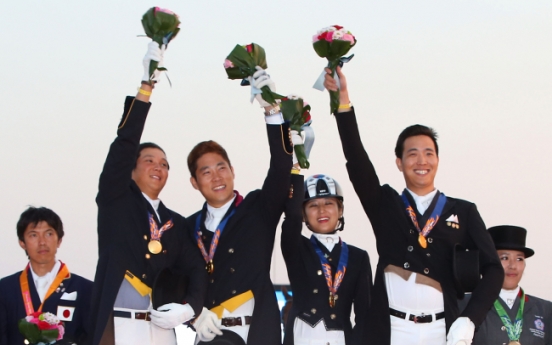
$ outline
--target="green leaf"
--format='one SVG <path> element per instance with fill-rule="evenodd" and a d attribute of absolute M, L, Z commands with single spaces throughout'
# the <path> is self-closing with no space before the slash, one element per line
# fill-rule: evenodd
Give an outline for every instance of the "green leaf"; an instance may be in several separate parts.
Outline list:
<path fill-rule="evenodd" d="M 163 38 L 167 37 L 168 41 L 167 43 L 174 39 L 180 30 L 179 28 L 180 22 L 177 15 L 163 12 L 161 11 L 155 11 L 155 7 L 151 7 L 142 17 L 142 25 L 147 36 L 160 45 L 164 43 Z"/>
<path fill-rule="evenodd" d="M 306 156 L 304 145 L 294 145 L 294 150 L 299 164 L 302 169 L 307 169 L 311 166 Z"/>
<path fill-rule="evenodd" d="M 41 333 L 37 325 L 29 322 L 24 319 L 20 319 L 18 323 L 18 327 L 20 332 L 26 340 L 27 339 L 31 344 L 38 343 L 41 339 Z"/>
<path fill-rule="evenodd" d="M 324 58 L 328 57 L 330 51 L 330 47 L 329 42 L 328 42 L 324 40 L 320 40 L 313 43 L 313 47 L 316 52 L 319 56 Z"/>
<path fill-rule="evenodd" d="M 338 59 L 348 53 L 352 46 L 350 42 L 349 41 L 337 40 L 333 40 L 330 44 L 330 51 L 331 51 L 329 59 L 333 60 L 334 59 Z"/>
<path fill-rule="evenodd" d="M 252 51 L 251 55 L 257 67 L 258 66 L 259 66 L 264 69 L 268 68 L 268 66 L 266 60 L 266 54 L 264 48 L 255 43 L 252 43 Z"/>

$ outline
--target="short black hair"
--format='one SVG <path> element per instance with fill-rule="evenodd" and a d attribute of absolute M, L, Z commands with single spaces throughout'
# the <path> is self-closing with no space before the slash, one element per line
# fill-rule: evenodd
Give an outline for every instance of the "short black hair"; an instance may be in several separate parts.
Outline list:
<path fill-rule="evenodd" d="M 166 155 L 166 152 L 158 145 L 152 142 L 145 142 L 140 144 L 138 150 L 134 168 L 136 168 L 137 161 L 141 154 L 141 153 L 144 149 L 151 148 L 157 149 L 161 151 Z M 168 169 L 170 169 L 170 167 L 168 164 Z"/>
<path fill-rule="evenodd" d="M 397 158 L 402 158 L 403 153 L 404 149 L 404 142 L 410 137 L 422 135 L 428 136 L 433 142 L 435 146 L 436 155 L 438 156 L 439 152 L 437 141 L 438 136 L 436 131 L 432 128 L 423 125 L 418 124 L 407 127 L 403 130 L 398 137 L 397 142 L 395 148 L 395 154 Z"/>
<path fill-rule="evenodd" d="M 21 214 L 16 226 L 17 230 L 17 235 L 20 241 L 24 242 L 24 234 L 29 225 L 35 226 L 39 223 L 43 221 L 45 222 L 56 231 L 58 237 L 58 241 L 62 239 L 64 235 L 63 224 L 60 217 L 52 210 L 48 208 L 44 207 L 33 207 L 31 206 Z"/>

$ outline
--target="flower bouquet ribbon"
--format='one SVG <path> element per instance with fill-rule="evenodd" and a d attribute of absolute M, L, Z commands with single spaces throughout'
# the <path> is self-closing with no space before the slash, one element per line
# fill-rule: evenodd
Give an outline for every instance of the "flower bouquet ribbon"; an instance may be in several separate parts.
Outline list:
<path fill-rule="evenodd" d="M 310 113 L 311 107 L 301 98 L 294 95 L 290 95 L 281 99 L 280 108 L 284 119 L 290 123 L 290 127 L 292 131 L 297 131 L 297 134 L 304 139 L 300 142 L 294 142 L 294 153 L 301 168 L 308 169 L 310 165 L 308 158 L 314 142 L 314 131 L 310 126 L 312 122 L 311 114 Z"/>
<path fill-rule="evenodd" d="M 142 16 L 142 24 L 147 37 L 151 38 L 154 41 L 159 44 L 159 46 L 163 51 L 163 46 L 167 47 L 169 42 L 174 39 L 180 30 L 179 26 L 180 22 L 178 16 L 173 12 L 169 10 L 156 7 L 152 7 Z M 149 75 L 152 76 L 156 70 L 166 71 L 166 68 L 158 66 L 158 61 L 151 60 L 149 68 Z"/>
<path fill-rule="evenodd" d="M 36 345 L 54 344 L 57 341 L 63 339 L 64 332 L 65 332 L 63 324 L 58 317 L 48 312 L 43 313 L 41 312 L 36 312 L 25 317 L 18 322 L 18 327 L 20 332 L 28 342 L 25 343 Z"/>
<path fill-rule="evenodd" d="M 337 66 L 343 66 L 344 63 L 348 62 L 353 58 L 354 54 L 348 57 L 344 57 L 357 42 L 356 38 L 351 33 L 351 32 L 338 25 L 335 25 L 319 30 L 317 34 L 313 36 L 313 48 L 320 57 L 327 58 L 328 62 L 327 67 L 332 71 L 334 78 L 337 82 L 339 88 L 339 78 L 337 77 L 336 70 Z M 330 101 L 331 113 L 335 113 L 339 105 L 339 91 L 330 92 Z M 324 70 L 313 86 L 313 88 L 323 91 L 324 89 L 323 83 L 325 71 Z"/>
<path fill-rule="evenodd" d="M 257 72 L 256 66 L 260 66 L 263 70 L 267 68 L 266 56 L 264 48 L 254 43 L 243 46 L 237 44 L 224 61 L 224 65 L 228 78 L 232 80 L 242 79 L 241 85 L 246 86 L 250 85 L 249 77 L 252 77 L 255 72 Z M 251 86 L 251 103 L 256 95 L 260 94 L 265 101 L 271 104 L 276 104 L 276 100 L 282 98 L 282 96 L 276 93 L 271 91 L 269 87 L 265 86 L 260 89 Z"/>

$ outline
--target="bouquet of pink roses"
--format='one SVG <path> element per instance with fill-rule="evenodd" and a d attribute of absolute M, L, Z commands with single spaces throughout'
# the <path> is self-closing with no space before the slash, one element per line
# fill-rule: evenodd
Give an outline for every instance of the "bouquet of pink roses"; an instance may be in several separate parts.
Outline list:
<path fill-rule="evenodd" d="M 63 324 L 56 316 L 50 313 L 35 312 L 35 313 L 25 317 L 18 322 L 18 327 L 20 332 L 28 342 L 30 344 L 52 344 L 62 339 L 65 331 Z"/>
<path fill-rule="evenodd" d="M 223 65 L 226 71 L 228 78 L 233 80 L 238 79 L 242 79 L 241 85 L 244 86 L 250 85 L 249 81 L 247 78 L 252 76 L 257 71 L 256 66 L 260 66 L 263 70 L 267 68 L 266 56 L 265 51 L 262 47 L 254 43 L 244 46 L 240 45 L 236 45 L 225 60 Z M 268 86 L 261 87 L 261 97 L 267 102 L 271 104 L 275 104 L 277 99 L 281 99 L 282 96 L 271 91 Z"/>
<path fill-rule="evenodd" d="M 142 16 L 142 24 L 147 36 L 157 43 L 158 43 L 160 48 L 164 45 L 167 46 L 170 41 L 176 37 L 180 29 L 179 27 L 180 23 L 178 15 L 169 10 L 156 7 L 152 7 Z M 152 76 L 155 70 L 167 70 L 163 67 L 158 67 L 158 61 L 150 61 L 149 75 Z"/>
<path fill-rule="evenodd" d="M 300 136 L 304 131 L 304 144 L 302 145 L 294 144 L 294 152 L 300 167 L 307 170 L 310 166 L 308 159 L 314 140 L 314 132 L 310 126 L 312 122 L 310 113 L 311 107 L 301 98 L 293 95 L 289 95 L 281 99 L 280 108 L 283 116 L 286 121 L 289 121 L 291 129 L 297 131 Z"/>
<path fill-rule="evenodd" d="M 320 57 L 327 58 L 328 62 L 327 67 L 331 70 L 339 86 L 339 81 L 335 72 L 337 66 L 341 66 L 346 62 L 350 61 L 354 55 L 348 57 L 344 57 L 357 42 L 356 38 L 351 33 L 351 32 L 338 25 L 335 25 L 319 30 L 317 34 L 313 36 L 313 48 Z M 330 99 L 331 113 L 336 112 L 339 105 L 339 91 L 334 92 L 330 91 Z M 320 77 L 313 87 L 320 90 L 324 90 L 323 81 L 324 71 Z"/>

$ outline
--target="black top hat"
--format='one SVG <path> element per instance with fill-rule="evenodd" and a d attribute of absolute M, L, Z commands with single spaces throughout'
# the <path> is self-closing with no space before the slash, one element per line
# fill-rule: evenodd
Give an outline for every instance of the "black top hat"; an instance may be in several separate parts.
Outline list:
<path fill-rule="evenodd" d="M 227 330 L 223 329 L 222 331 L 223 335 L 219 336 L 218 335 L 212 340 L 208 342 L 205 342 L 201 341 L 196 345 L 246 345 L 246 344 L 242 338 L 237 333 Z"/>
<path fill-rule="evenodd" d="M 534 250 L 526 247 L 526 240 L 527 230 L 521 227 L 508 225 L 503 225 L 499 226 L 495 226 L 488 229 L 489 232 L 495 244 L 495 248 L 498 250 L 503 249 L 508 249 L 520 251 L 524 253 L 526 258 L 528 258 L 534 255 Z"/>
<path fill-rule="evenodd" d="M 154 283 L 152 291 L 152 304 L 155 309 L 163 305 L 170 303 L 184 303 L 184 299 L 186 294 L 189 280 L 187 276 L 175 273 L 168 268 L 164 268 L 157 276 Z"/>

